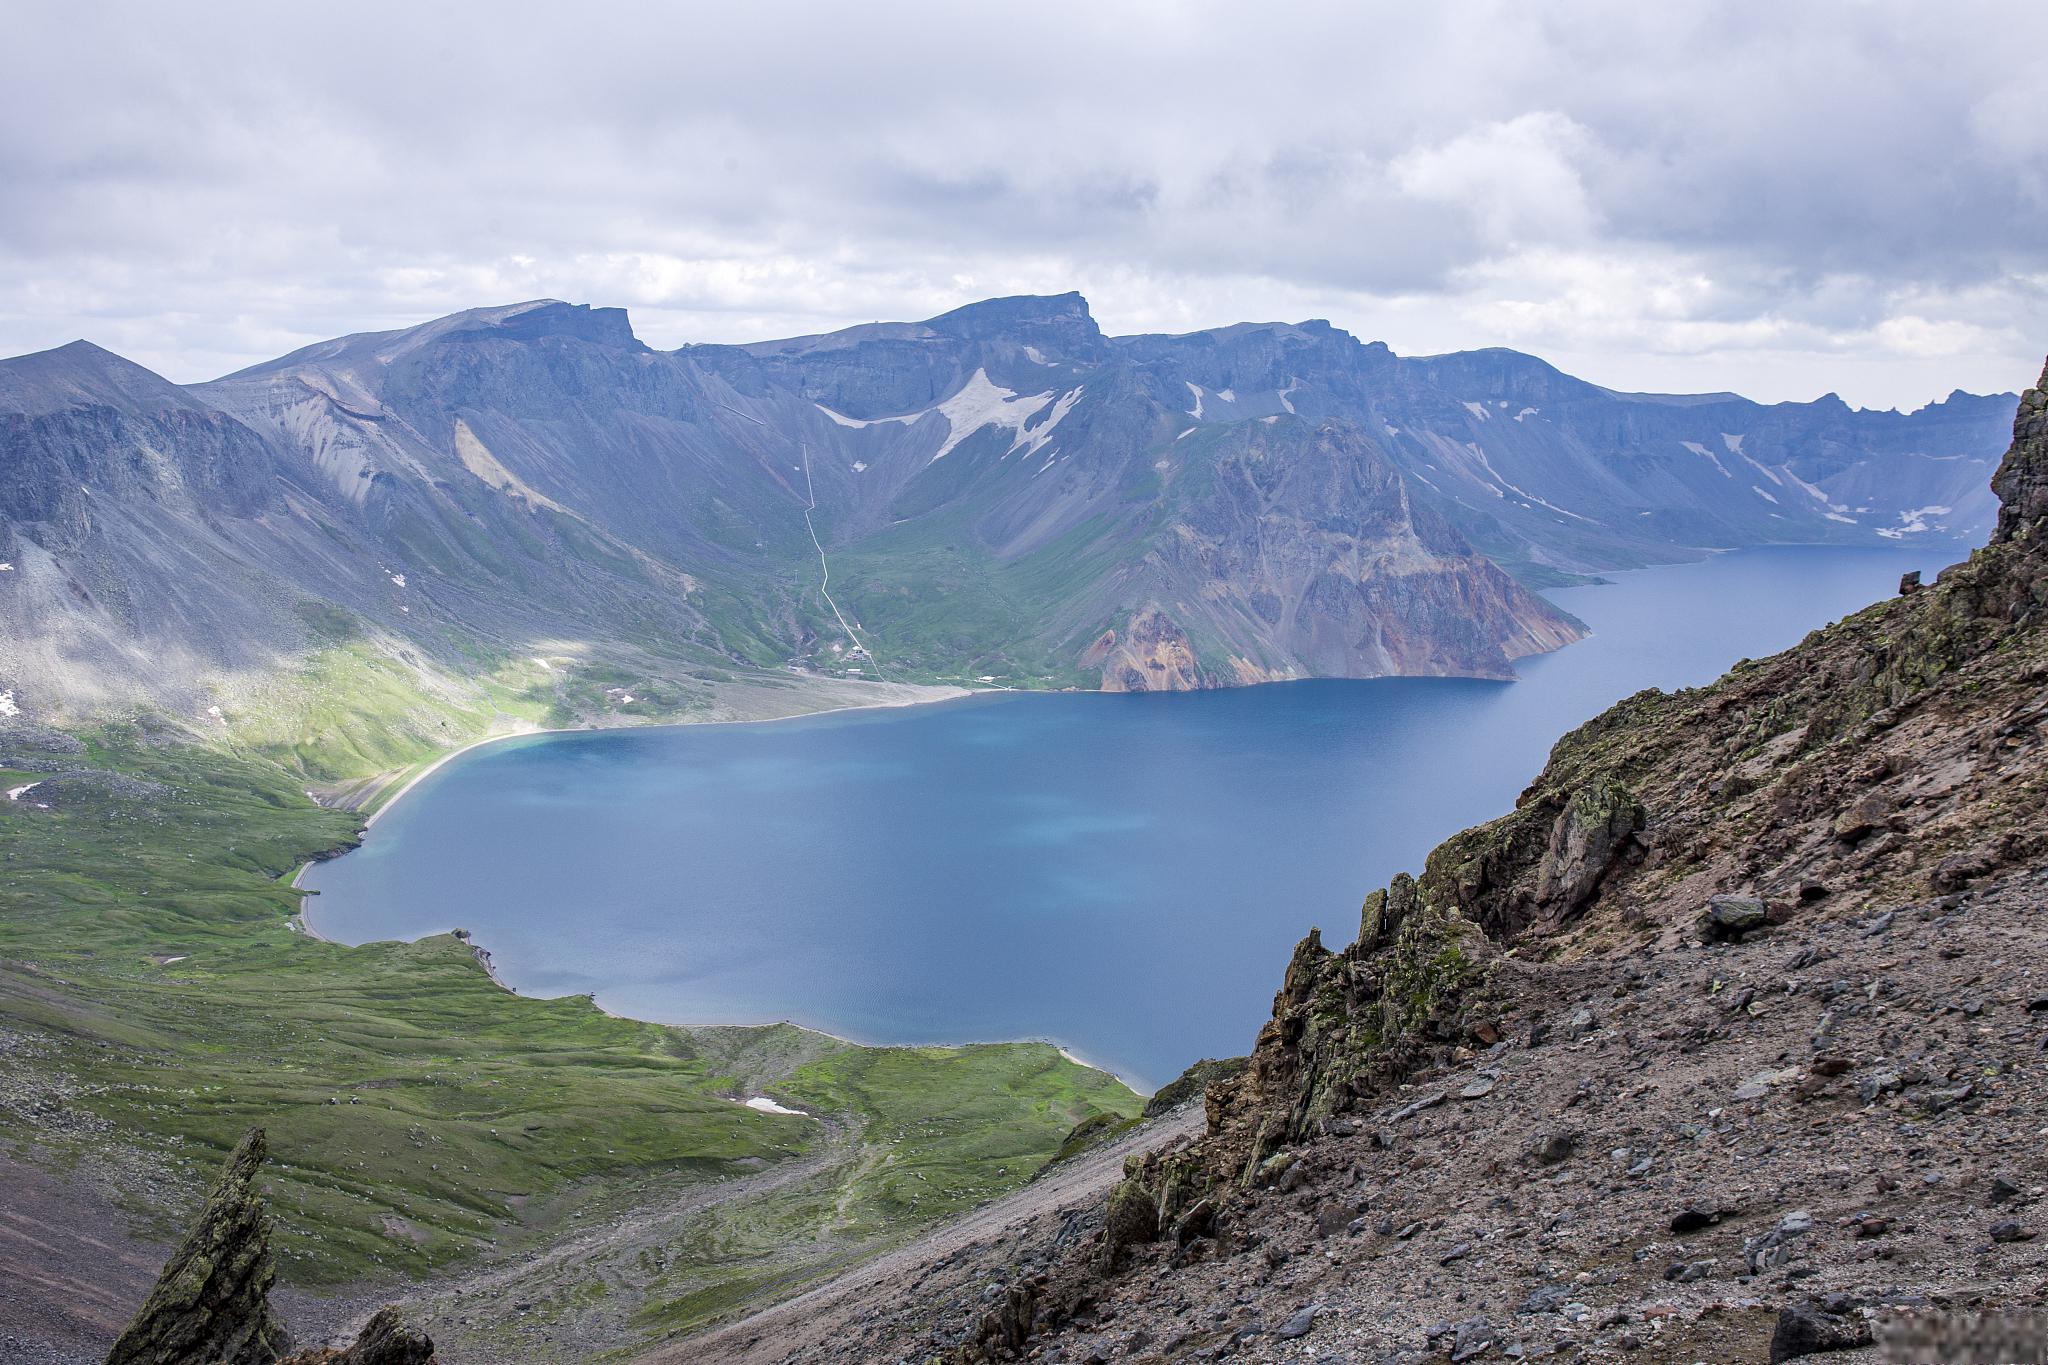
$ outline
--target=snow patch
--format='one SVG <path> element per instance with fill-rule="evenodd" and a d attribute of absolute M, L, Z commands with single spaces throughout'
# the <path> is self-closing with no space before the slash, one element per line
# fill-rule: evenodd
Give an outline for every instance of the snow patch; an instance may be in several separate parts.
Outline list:
<path fill-rule="evenodd" d="M 1052 393 L 1038 393 L 1022 399 L 1010 390 L 990 382 L 987 370 L 976 370 L 972 378 L 960 386 L 960 391 L 931 410 L 947 420 L 946 439 L 932 459 L 935 464 L 952 452 L 953 448 L 984 427 L 1007 427 L 1022 437 L 1025 423 L 1052 399 Z M 1073 395 L 1081 396 L 1077 388 Z"/>
<path fill-rule="evenodd" d="M 1270 426 L 1278 421 L 1278 415 L 1268 415 L 1259 419 L 1264 424 Z"/>
<path fill-rule="evenodd" d="M 1824 514 L 1825 519 L 1847 525 L 1859 525 L 1855 518 L 1843 515 L 1837 512 L 1831 511 Z"/>
<path fill-rule="evenodd" d="M 1042 366 L 1056 366 L 1057 362 L 1049 359 L 1035 347 L 1027 344 L 1023 348 L 1025 355 L 1033 362 Z"/>
<path fill-rule="evenodd" d="M 1753 484 L 1751 490 L 1761 497 L 1774 504 L 1778 504 L 1778 499 L 1761 487 Z"/>
<path fill-rule="evenodd" d="M 1400 428 L 1392 425 L 1387 425 L 1383 424 L 1386 434 L 1390 436 L 1396 436 L 1400 435 Z"/>
<path fill-rule="evenodd" d="M 867 463 L 862 461 L 855 461 L 851 466 L 854 472 L 859 473 L 865 472 L 869 467 Z"/>
<path fill-rule="evenodd" d="M 1931 505 L 1924 507 L 1905 510 L 1897 514 L 1901 523 L 1900 527 L 1879 529 L 1877 534 L 1896 540 L 1910 534 L 1924 533 L 1930 529 L 1927 518 L 1931 516 L 1942 516 L 1953 512 L 1951 507 L 1939 505 Z M 1940 526 L 1933 529 L 1945 529 Z"/>
<path fill-rule="evenodd" d="M 1778 486 L 1783 487 L 1784 481 L 1779 474 L 1761 464 L 1753 458 L 1746 455 L 1742 457 L 1752 468 Z"/>
<path fill-rule="evenodd" d="M 755 1096 L 744 1100 L 744 1106 L 762 1113 L 792 1116 L 811 1117 L 802 1110 L 786 1107 L 765 1096 Z"/>
<path fill-rule="evenodd" d="M 20 710 L 15 699 L 15 692 L 11 690 L 0 691 L 0 717 L 11 717 L 20 715 Z"/>
<path fill-rule="evenodd" d="M 1721 438 L 1727 451 L 1732 454 L 1741 454 L 1743 442 L 1747 434 L 1737 434 L 1721 433 Z"/>
<path fill-rule="evenodd" d="M 406 577 L 403 573 L 389 574 L 390 580 L 393 584 L 402 589 L 406 587 Z"/>
<path fill-rule="evenodd" d="M 1020 420 L 1016 438 L 1005 455 L 1022 450 L 1027 458 L 1043 447 L 1053 431 L 1078 402 L 1083 395 L 1084 387 L 1079 387 L 1062 396 L 1054 403 L 1047 420 L 1035 428 L 1026 430 Z"/>
<path fill-rule="evenodd" d="M 1198 420 L 1202 420 L 1205 392 L 1201 386 L 1197 385 L 1191 381 L 1184 381 L 1193 396 L 1195 406 L 1188 414 Z"/>
<path fill-rule="evenodd" d="M 1691 441 L 1684 441 L 1680 443 L 1689 451 L 1712 462 L 1715 468 L 1725 477 L 1732 478 L 1732 474 L 1721 462 L 1718 456 L 1704 445 Z"/>
<path fill-rule="evenodd" d="M 923 413 L 910 415 L 877 419 L 856 419 L 829 408 L 822 404 L 814 403 L 814 407 L 834 422 L 848 428 L 861 429 L 882 423 L 910 423 Z"/>
<path fill-rule="evenodd" d="M 1290 378 L 1288 385 L 1277 392 L 1278 401 L 1287 414 L 1294 414 L 1296 410 L 1290 400 L 1290 395 L 1294 392 L 1299 391 L 1302 387 L 1298 378 Z"/>
<path fill-rule="evenodd" d="M 1514 415 L 1514 421 L 1521 422 L 1531 416 L 1535 416 L 1539 414 L 1539 409 L 1532 407 L 1524 407 Z"/>
<path fill-rule="evenodd" d="M 1174 440 L 1178 441 L 1192 434 L 1199 428 L 1191 426 L 1178 434 Z"/>
<path fill-rule="evenodd" d="M 1488 420 L 1491 415 L 1488 409 L 1481 403 L 1467 400 L 1463 402 L 1463 406 L 1478 420 Z"/>
<path fill-rule="evenodd" d="M 8 802 L 17 802 L 28 793 L 41 784 L 40 780 L 10 789 L 6 793 Z"/>
<path fill-rule="evenodd" d="M 1227 403 L 1236 403 L 1236 396 L 1233 389 L 1226 388 L 1217 391 L 1216 396 L 1220 399 Z"/>
<path fill-rule="evenodd" d="M 11 572 L 15 571 L 15 566 L 10 562 L 0 562 L 0 572 Z"/>

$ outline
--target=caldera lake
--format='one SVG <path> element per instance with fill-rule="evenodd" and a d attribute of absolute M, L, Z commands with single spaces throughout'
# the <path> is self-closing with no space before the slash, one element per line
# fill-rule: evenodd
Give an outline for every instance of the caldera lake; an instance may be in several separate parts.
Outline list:
<path fill-rule="evenodd" d="M 1738 660 L 1783 649 L 1812 629 L 1895 592 L 1902 571 L 1937 569 L 1962 551 L 1934 544 L 1910 549 L 1768 548 L 1613 575 L 1614 582 L 1548 594 L 1593 629 L 1586 641 L 1518 665 L 1520 680 L 1403 679 L 1300 682 L 1212 692 L 1146 695 L 994 693 L 951 702 L 768 722 L 534 735 L 479 748 L 436 770 L 378 820 L 361 849 L 307 871 L 309 925 L 350 944 L 468 928 L 512 988 L 535 995 L 588 993 L 620 1015 L 685 1025 L 791 1021 L 864 1042 L 896 1044 L 1046 1038 L 1148 1090 L 1200 1057 L 1244 1054 L 1268 1011 L 1291 947 L 1314 925 L 1334 947 L 1353 937 L 1363 895 L 1421 862 L 1441 838 L 1508 810 L 1560 735 L 1632 691 L 1704 684 Z"/>

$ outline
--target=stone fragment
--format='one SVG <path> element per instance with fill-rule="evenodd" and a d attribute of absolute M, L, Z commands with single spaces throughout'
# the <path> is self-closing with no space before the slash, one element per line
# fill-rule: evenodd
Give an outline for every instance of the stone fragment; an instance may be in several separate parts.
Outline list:
<path fill-rule="evenodd" d="M 1746 934 L 1764 927 L 1768 920 L 1767 908 L 1761 899 L 1750 896 L 1718 894 L 1711 897 L 1698 922 L 1699 937 L 1706 942 L 1739 942 Z"/>
<path fill-rule="evenodd" d="M 1319 1304 L 1311 1304 L 1300 1309 L 1274 1329 L 1274 1335 L 1281 1340 L 1292 1340 L 1307 1335 L 1313 1327 L 1317 1316 L 1323 1307 Z"/>
<path fill-rule="evenodd" d="M 1781 1310 L 1771 1342 L 1769 1360 L 1774 1365 L 1820 1353 L 1855 1349 L 1872 1344 L 1873 1337 L 1869 1325 L 1859 1317 L 1830 1314 L 1813 1305 L 1797 1305 Z"/>

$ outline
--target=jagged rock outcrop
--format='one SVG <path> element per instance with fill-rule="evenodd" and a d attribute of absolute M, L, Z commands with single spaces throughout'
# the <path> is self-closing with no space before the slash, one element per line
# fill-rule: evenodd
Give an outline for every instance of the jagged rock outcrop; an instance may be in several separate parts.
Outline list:
<path fill-rule="evenodd" d="M 1214 1255 L 1255 1249 L 1300 1193 L 1322 1203 L 1313 1235 L 1369 1227 L 1327 1146 L 1362 1132 L 1356 1114 L 1378 1110 L 1368 1147 L 1389 1144 L 1393 1127 L 1494 1092 L 1513 1026 L 1531 1049 L 1547 1038 L 1558 983 L 1628 961 L 1612 991 L 1619 998 L 1688 953 L 1754 954 L 1757 939 L 1801 927 L 1860 944 L 1887 932 L 1917 900 L 1920 920 L 1956 912 L 1973 884 L 2001 885 L 2000 913 L 2038 891 L 2014 879 L 2048 859 L 2048 380 L 2023 398 L 1995 487 L 2006 502 L 1993 543 L 1917 590 L 1823 629 L 1776 658 L 1744 662 L 1709 687 L 1634 695 L 1561 740 L 1512 813 L 1449 839 L 1430 854 L 1419 879 L 1403 875 L 1365 899 L 1357 941 L 1332 953 L 1313 930 L 1296 949 L 1243 1075 L 1208 1086 L 1203 1137 L 1127 1159 L 1092 1251 L 1039 1276 L 1033 1330 L 1044 1334 L 1079 1320 L 1134 1259 L 1160 1277 L 1212 1242 Z M 1810 1066 L 1755 1070 L 1731 1088 L 1732 1101 L 1754 1105 L 1796 1085 L 1795 1099 L 1822 1097 L 1853 1062 L 1837 1051 L 1838 1004 L 1810 1026 Z M 1967 1104 L 2011 1063 L 1970 1061 L 1962 1068 L 1871 1071 L 1855 1093 L 1873 1104 L 1911 1084 L 1926 1116 Z M 1869 1341 L 1865 1318 L 1796 1306 L 1744 1339 L 1783 1355 Z M 1758 1019 L 1773 1010 L 1751 986 L 1699 1017 L 1666 1021 L 1656 1038 L 1677 1049 L 1723 1037 L 1713 1018 Z M 1781 1267 L 1814 1218 L 1797 1207 L 1743 1243 L 1743 1266 L 1756 1277 Z M 1514 1160 L 1543 1171 L 1579 1160 L 1585 1139 L 1560 1110 Z M 1431 1343 L 1476 1357 L 1501 1331 L 1477 1318 L 1432 1330 Z M 1426 1211 L 1404 1227 L 1382 1217 L 1372 1235 L 1399 1243 L 1433 1225 Z M 1683 1284 L 1715 1275 L 1714 1262 L 1677 1259 L 1664 1278 Z M 1884 1236 L 1889 1221 L 1864 1211 L 1842 1217 L 1857 1237 Z M 1574 1040 L 1602 1031 L 1600 1014 L 1587 1006 L 1565 1025 Z M 1564 1109 L 1629 1078 L 1586 1075 Z M 1838 951 L 1806 947 L 1774 969 L 1794 973 Z M 1673 1217 L 1674 1233 L 1714 1225 L 1720 1211 Z M 1463 1067 L 1463 1084 L 1397 1085 Z M 1470 1243 L 1443 1248 L 1439 1266 L 1474 1255 Z M 1643 1037 L 1624 1035 L 1633 1064 L 1648 1055 Z M 1988 1236 L 2027 1237 L 2027 1227 L 2010 1221 Z M 1523 1313 L 1564 1304 L 1537 1291 Z M 1852 989 L 1847 978 L 1821 995 L 1831 1001 Z M 1808 1169 L 1812 1181 L 1850 1166 Z M 1891 1033 L 1865 1047 L 1901 1046 Z"/>
<path fill-rule="evenodd" d="M 2048 519 L 2048 369 L 2044 369 L 2040 383 L 2022 395 L 2015 425 L 2013 446 L 1992 478 L 1992 486 L 2001 503 L 1993 540 L 2003 544 L 2026 536 L 2039 535 Z"/>
<path fill-rule="evenodd" d="M 385 1307 L 372 1317 L 353 1344 L 343 1349 L 317 1348 L 289 1356 L 290 1336 L 268 1299 L 276 1277 L 268 1209 L 257 1182 L 268 1149 L 264 1130 L 256 1127 L 243 1138 L 230 1157 L 197 1222 L 167 1264 L 156 1287 L 108 1356 L 107 1365 L 433 1365 L 432 1340 L 408 1327 L 397 1307 Z"/>
<path fill-rule="evenodd" d="M 108 1356 L 107 1365 L 271 1365 L 289 1349 L 289 1335 L 267 1299 L 276 1275 L 271 1249 L 269 1216 L 257 1180 L 267 1149 L 264 1129 L 252 1129 L 235 1148 L 192 1230 L 170 1258 L 156 1287 Z"/>

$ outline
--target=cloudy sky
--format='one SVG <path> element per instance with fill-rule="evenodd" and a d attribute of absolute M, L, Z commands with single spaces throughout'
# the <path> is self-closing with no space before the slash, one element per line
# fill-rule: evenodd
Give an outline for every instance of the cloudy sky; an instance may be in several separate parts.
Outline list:
<path fill-rule="evenodd" d="M 2032 3 L 1329 3 L 882 3 L 83 6 L 19 0 L 7 6 L 8 79 L 0 83 L 0 355 L 89 337 L 182 381 L 206 378 L 329 335 L 403 325 L 464 307 L 544 296 L 627 306 L 650 344 L 750 339 L 931 314 L 983 296 L 1080 288 L 1113 333 L 1319 316 L 1408 353 L 1508 344 L 1608 385 L 1912 406 L 1949 391 L 2022 388 L 2048 349 L 2048 100 Z"/>

